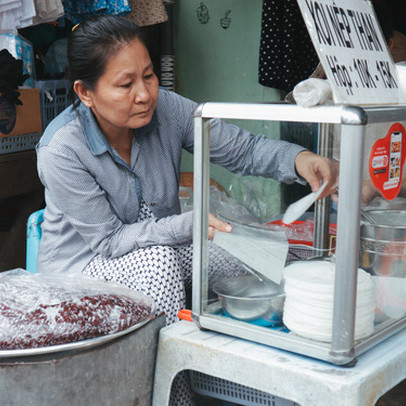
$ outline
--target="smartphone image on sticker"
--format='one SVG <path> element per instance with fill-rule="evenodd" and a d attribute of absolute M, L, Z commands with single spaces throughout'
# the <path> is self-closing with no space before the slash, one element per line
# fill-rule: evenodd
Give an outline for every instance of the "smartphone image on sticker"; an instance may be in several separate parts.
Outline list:
<path fill-rule="evenodd" d="M 400 175 L 400 167 L 402 144 L 402 133 L 399 131 L 391 133 L 391 137 L 390 158 L 390 164 L 389 179 L 399 179 Z"/>

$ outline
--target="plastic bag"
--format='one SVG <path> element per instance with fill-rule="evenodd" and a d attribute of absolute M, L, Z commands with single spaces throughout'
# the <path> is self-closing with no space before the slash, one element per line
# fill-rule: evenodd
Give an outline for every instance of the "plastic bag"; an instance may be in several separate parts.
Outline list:
<path fill-rule="evenodd" d="M 209 197 L 210 201 L 210 213 L 226 221 L 234 221 L 245 224 L 255 224 L 260 220 L 255 216 L 246 208 L 224 192 L 220 190 L 215 186 L 211 184 Z M 193 192 L 191 187 L 181 187 L 179 190 L 181 209 L 182 213 L 193 210 Z"/>
<path fill-rule="evenodd" d="M 293 92 L 293 96 L 297 104 L 302 107 L 310 107 L 318 105 L 331 104 L 332 102 L 332 91 L 329 83 L 327 80 L 315 78 L 309 78 L 297 84 L 294 88 Z"/>
<path fill-rule="evenodd" d="M 68 64 L 67 51 L 67 39 L 61 39 L 53 42 L 50 46 L 45 56 L 44 61 L 44 74 L 48 75 L 52 78 L 60 78 L 64 77 L 67 69 Z"/>
<path fill-rule="evenodd" d="M 309 243 L 313 243 L 314 229 L 314 222 L 313 217 L 304 221 L 297 221 L 289 225 L 286 225 L 280 221 L 271 222 L 266 224 L 266 228 L 275 231 L 284 231 L 288 239 L 298 242 Z"/>
<path fill-rule="evenodd" d="M 75 342 L 112 334 L 129 328 L 151 318 L 154 308 L 152 299 L 143 294 L 114 283 L 95 280 L 83 275 L 32 274 L 21 269 L 0 273 L 0 350 L 8 350 L 45 347 Z"/>
<path fill-rule="evenodd" d="M 181 211 L 183 213 L 193 210 L 193 189 L 190 187 L 180 187 L 179 190 L 179 197 L 180 201 Z"/>
<path fill-rule="evenodd" d="M 238 202 L 233 198 L 227 195 L 224 191 L 220 191 L 219 189 L 214 186 L 211 186 L 210 191 L 210 212 L 216 216 L 225 220 L 232 221 L 248 225 L 257 224 L 261 221 L 252 213 L 252 212 L 243 205 Z"/>

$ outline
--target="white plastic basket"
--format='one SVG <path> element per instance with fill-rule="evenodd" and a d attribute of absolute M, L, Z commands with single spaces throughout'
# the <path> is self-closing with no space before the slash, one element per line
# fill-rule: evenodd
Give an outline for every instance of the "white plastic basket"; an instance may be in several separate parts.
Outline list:
<path fill-rule="evenodd" d="M 299 406 L 298 404 L 292 401 L 269 394 L 252 388 L 198 372 L 190 370 L 190 376 L 192 389 L 197 393 L 206 396 L 230 402 L 234 402 L 239 405 L 248 406 Z"/>

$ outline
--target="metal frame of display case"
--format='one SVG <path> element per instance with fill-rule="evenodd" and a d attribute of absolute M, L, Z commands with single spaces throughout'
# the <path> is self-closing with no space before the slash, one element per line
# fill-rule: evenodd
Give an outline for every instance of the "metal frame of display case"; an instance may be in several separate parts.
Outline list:
<path fill-rule="evenodd" d="M 353 365 L 357 356 L 402 329 L 406 326 L 406 316 L 396 321 L 391 319 L 380 324 L 370 337 L 357 341 L 354 340 L 357 278 L 357 271 L 359 263 L 360 227 L 360 218 L 365 130 L 367 124 L 382 123 L 406 120 L 406 106 L 372 106 L 364 107 L 339 105 L 304 108 L 295 105 L 280 103 L 217 103 L 212 102 L 199 105 L 194 114 L 195 132 L 194 157 L 194 229 L 192 318 L 200 328 L 219 332 L 323 360 L 338 365 Z M 208 250 L 209 170 L 210 120 L 214 118 L 225 119 L 300 122 L 327 124 L 337 124 L 341 126 L 340 175 L 339 183 L 340 197 L 337 220 L 337 235 L 335 260 L 336 272 L 334 288 L 332 339 L 331 343 L 319 342 L 269 328 L 258 326 L 215 314 L 220 307 L 218 303 L 210 304 L 210 311 L 203 311 L 208 298 Z M 315 232 L 324 226 L 316 219 Z"/>

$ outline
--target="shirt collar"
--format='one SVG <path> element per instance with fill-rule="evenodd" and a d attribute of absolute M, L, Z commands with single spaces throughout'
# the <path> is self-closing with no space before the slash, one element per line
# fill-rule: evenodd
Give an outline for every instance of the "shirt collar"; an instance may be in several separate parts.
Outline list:
<path fill-rule="evenodd" d="M 111 151 L 111 147 L 106 138 L 100 129 L 93 114 L 92 115 L 91 109 L 87 107 L 81 102 L 78 107 L 79 114 L 83 124 L 83 129 L 91 151 L 95 155 L 100 155 L 108 151 Z M 146 126 L 136 129 L 134 129 L 133 136 L 139 138 L 150 132 L 159 126 L 159 122 L 156 111 L 155 109 L 151 121 Z"/>

